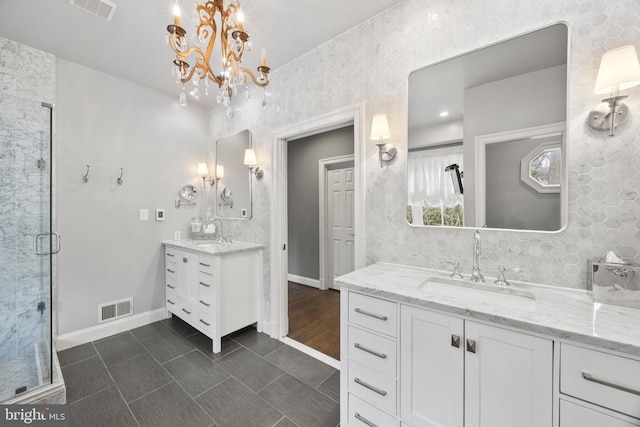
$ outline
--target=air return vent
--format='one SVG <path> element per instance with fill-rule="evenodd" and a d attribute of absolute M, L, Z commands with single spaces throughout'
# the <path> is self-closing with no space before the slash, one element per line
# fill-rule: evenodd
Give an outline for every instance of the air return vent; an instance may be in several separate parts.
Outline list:
<path fill-rule="evenodd" d="M 133 313 L 133 298 L 129 298 L 121 300 L 108 303 L 100 304 L 98 307 L 98 323 L 101 323 L 114 320 L 119 318 L 128 316 Z"/>
<path fill-rule="evenodd" d="M 117 7 L 116 3 L 106 0 L 69 0 L 69 4 L 78 8 L 95 16 L 97 16 L 110 22 Z"/>

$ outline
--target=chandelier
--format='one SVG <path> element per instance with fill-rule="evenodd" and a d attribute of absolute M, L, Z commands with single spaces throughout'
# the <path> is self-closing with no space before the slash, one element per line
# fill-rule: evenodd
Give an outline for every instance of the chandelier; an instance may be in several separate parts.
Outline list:
<path fill-rule="evenodd" d="M 200 97 L 200 79 L 205 81 L 205 95 L 209 95 L 209 82 L 211 81 L 218 85 L 217 102 L 227 107 L 227 114 L 230 118 L 233 113 L 231 102 L 232 97 L 237 95 L 240 88 L 244 87 L 245 99 L 249 99 L 249 80 L 259 87 L 266 87 L 269 83 L 268 77 L 270 69 L 266 64 L 266 52 L 262 50 L 261 65 L 257 67 L 257 76 L 250 70 L 242 66 L 242 60 L 245 50 L 250 51 L 252 47 L 251 41 L 243 26 L 244 16 L 237 0 L 206 0 L 203 5 L 196 2 L 194 16 L 195 32 L 188 41 L 186 29 L 180 27 L 180 10 L 177 2 L 173 9 L 174 23 L 166 27 L 169 33 L 168 42 L 176 55 L 172 69 L 177 83 L 183 85 L 179 100 L 182 106 L 188 105 L 184 85 L 191 80 L 194 87 L 189 93 L 197 101 Z M 221 69 L 217 75 L 210 62 L 216 40 L 218 23 L 215 18 L 219 12 Z M 266 106 L 266 92 L 261 106 Z M 193 58 L 192 65 L 186 61 Z"/>

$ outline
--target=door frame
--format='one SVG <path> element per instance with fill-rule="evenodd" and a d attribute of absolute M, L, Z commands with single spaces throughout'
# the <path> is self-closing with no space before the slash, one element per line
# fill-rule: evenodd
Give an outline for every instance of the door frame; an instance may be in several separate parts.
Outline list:
<path fill-rule="evenodd" d="M 273 153 L 271 165 L 272 175 L 272 195 L 270 205 L 271 215 L 270 219 L 271 237 L 270 250 L 271 256 L 270 291 L 270 304 L 271 312 L 270 321 L 264 322 L 266 331 L 272 337 L 278 339 L 285 337 L 288 333 L 288 269 L 287 244 L 288 240 L 287 195 L 287 140 L 295 138 L 301 138 L 351 125 L 354 127 L 354 147 L 355 203 L 354 207 L 355 219 L 355 267 L 360 268 L 365 266 L 365 227 L 364 210 L 365 206 L 364 191 L 364 158 L 365 154 L 364 143 L 364 104 L 358 104 L 287 126 L 274 132 L 273 137 Z"/>
<path fill-rule="evenodd" d="M 326 190 L 327 192 L 327 184 L 328 172 L 330 167 L 344 165 L 345 168 L 353 165 L 355 174 L 355 155 L 341 156 L 323 159 L 319 160 L 319 255 L 319 264 L 320 268 L 319 275 L 319 290 L 329 290 L 328 282 L 329 272 L 325 261 L 330 259 L 329 254 L 329 250 L 330 246 L 328 242 L 330 234 L 328 228 L 328 224 L 329 214 L 327 210 L 328 204 Z"/>

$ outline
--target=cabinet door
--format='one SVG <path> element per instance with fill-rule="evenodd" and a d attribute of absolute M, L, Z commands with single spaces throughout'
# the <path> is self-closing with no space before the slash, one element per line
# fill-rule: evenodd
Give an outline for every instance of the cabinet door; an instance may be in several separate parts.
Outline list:
<path fill-rule="evenodd" d="M 198 294 L 198 276 L 199 272 L 198 267 L 198 256 L 192 253 L 183 251 L 178 251 L 176 254 L 176 261 L 178 273 L 178 281 L 179 293 L 185 298 L 189 300 L 197 300 Z"/>
<path fill-rule="evenodd" d="M 416 427 L 431 426 L 463 427 L 464 386 L 463 369 L 463 320 L 444 315 L 402 305 L 401 312 L 401 370 L 400 374 L 401 392 L 401 414 L 403 419 Z"/>
<path fill-rule="evenodd" d="M 560 427 L 632 427 L 640 425 L 640 422 L 633 424 L 596 411 L 564 400 L 560 400 Z"/>
<path fill-rule="evenodd" d="M 547 427 L 552 425 L 552 387 L 553 350 L 552 341 L 495 327 L 466 321 L 465 329 L 465 427 Z"/>

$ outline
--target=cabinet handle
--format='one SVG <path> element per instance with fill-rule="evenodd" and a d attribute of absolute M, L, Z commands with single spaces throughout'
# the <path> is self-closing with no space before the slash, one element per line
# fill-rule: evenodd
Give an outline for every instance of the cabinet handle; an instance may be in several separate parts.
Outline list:
<path fill-rule="evenodd" d="M 210 307 L 210 304 L 207 303 L 201 300 L 199 302 L 204 305 L 208 307 Z"/>
<path fill-rule="evenodd" d="M 209 325 L 211 324 L 201 319 L 199 319 L 199 321 L 207 326 L 211 326 Z"/>
<path fill-rule="evenodd" d="M 175 286 L 173 286 L 169 284 L 167 284 L 167 288 L 168 287 L 171 289 L 175 289 Z"/>
<path fill-rule="evenodd" d="M 170 273 L 175 273 L 175 271 L 170 269 L 168 269 L 166 270 Z"/>
<path fill-rule="evenodd" d="M 187 314 L 191 314 L 191 312 L 183 308 L 183 309 L 181 310 Z"/>
<path fill-rule="evenodd" d="M 387 354 L 381 353 L 363 346 L 356 342 L 354 345 L 355 348 L 359 349 L 378 357 L 382 359 L 386 359 L 387 358 Z"/>
<path fill-rule="evenodd" d="M 376 314 L 372 313 L 362 310 L 359 308 L 355 308 L 354 312 L 368 316 L 384 321 L 385 321 L 389 318 L 387 316 L 381 315 Z"/>
<path fill-rule="evenodd" d="M 184 257 L 183 258 L 183 263 L 188 263 L 188 258 Z"/>
<path fill-rule="evenodd" d="M 467 352 L 474 353 L 476 353 L 477 348 L 476 343 L 476 341 L 467 339 L 466 344 L 466 348 Z"/>
<path fill-rule="evenodd" d="M 175 302 L 174 302 L 169 299 L 167 299 L 167 303 L 168 302 L 173 305 L 175 305 Z"/>
<path fill-rule="evenodd" d="M 212 286 L 203 282 L 199 282 L 199 284 L 204 286 L 206 287 L 210 287 Z"/>
<path fill-rule="evenodd" d="M 585 380 L 589 381 L 609 387 L 619 390 L 637 395 L 640 395 L 640 391 L 623 386 L 593 377 L 590 373 L 586 371 L 582 371 L 582 376 Z"/>
<path fill-rule="evenodd" d="M 451 335 L 451 346 L 456 348 L 460 348 L 460 336 L 455 335 Z"/>
<path fill-rule="evenodd" d="M 211 267 L 209 266 L 211 265 L 200 262 L 199 264 L 202 266 L 207 267 Z"/>
<path fill-rule="evenodd" d="M 354 377 L 354 382 L 369 389 L 382 396 L 386 396 L 387 392 L 371 385 L 361 380 L 357 377 Z"/>
<path fill-rule="evenodd" d="M 377 425 L 360 415 L 357 411 L 354 415 L 354 417 L 363 423 L 371 427 L 378 427 Z"/>
<path fill-rule="evenodd" d="M 170 257 L 174 257 L 175 255 L 170 253 L 166 253 L 166 255 Z"/>

